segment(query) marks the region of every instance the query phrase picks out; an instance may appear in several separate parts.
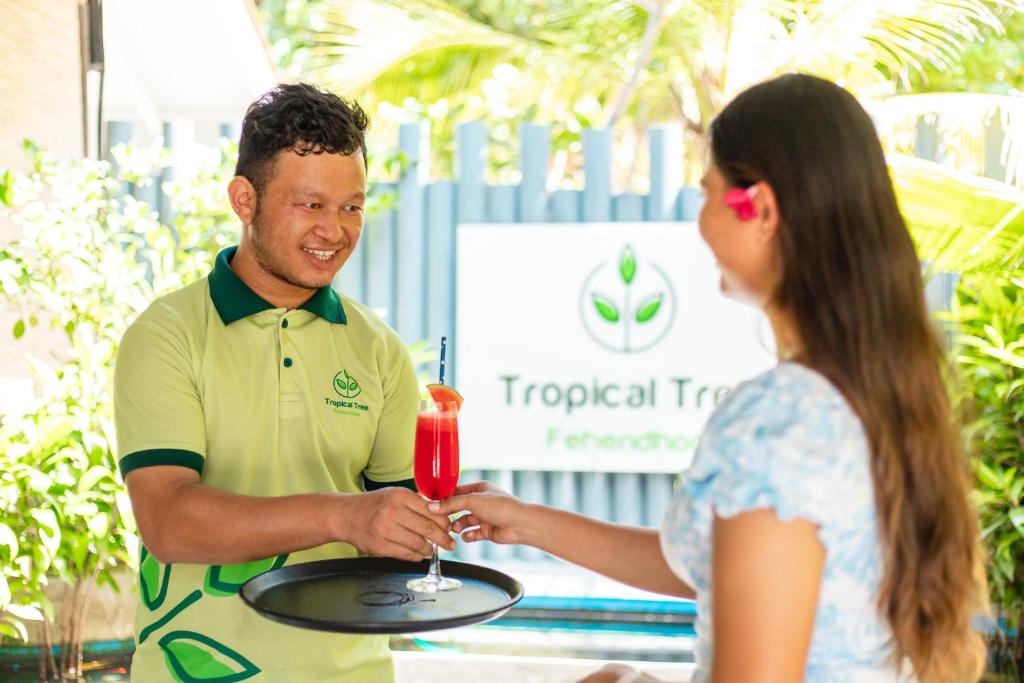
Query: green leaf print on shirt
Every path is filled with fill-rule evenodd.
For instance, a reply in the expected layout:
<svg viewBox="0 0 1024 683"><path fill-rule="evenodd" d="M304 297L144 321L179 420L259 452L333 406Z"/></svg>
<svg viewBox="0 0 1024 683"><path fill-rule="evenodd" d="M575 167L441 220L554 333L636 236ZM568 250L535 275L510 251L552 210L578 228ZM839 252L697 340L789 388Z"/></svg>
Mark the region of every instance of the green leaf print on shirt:
<svg viewBox="0 0 1024 683"><path fill-rule="evenodd" d="M166 598L171 570L171 565L162 565L142 545L140 555L139 575L140 579L140 590L143 602L150 611L154 611L160 608ZM161 565L164 569L161 576Z"/></svg>
<svg viewBox="0 0 1024 683"><path fill-rule="evenodd" d="M278 568L284 565L288 557L287 553L274 557L266 558L250 562L228 565L213 565L207 570L204 589L207 594L220 597L224 597L237 595L242 585L251 578L270 570Z"/></svg>
<svg viewBox="0 0 1024 683"><path fill-rule="evenodd" d="M181 683L231 683L248 679L260 673L260 669L244 657L230 648L202 634L190 631L177 630L167 633L157 642L163 652L168 668L175 680Z"/></svg>

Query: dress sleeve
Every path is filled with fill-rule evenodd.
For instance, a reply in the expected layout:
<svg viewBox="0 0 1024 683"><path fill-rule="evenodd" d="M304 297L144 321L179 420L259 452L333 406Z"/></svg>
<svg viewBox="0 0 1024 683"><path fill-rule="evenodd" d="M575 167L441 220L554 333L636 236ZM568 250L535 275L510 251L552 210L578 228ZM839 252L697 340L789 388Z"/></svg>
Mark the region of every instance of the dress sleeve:
<svg viewBox="0 0 1024 683"><path fill-rule="evenodd" d="M785 522L799 517L822 527L843 510L843 497L850 486L844 471L851 465L844 456L849 450L841 447L847 439L860 436L842 399L830 387L826 390L802 377L773 376L767 381L749 383L741 386L709 423L693 467L685 476L689 495L703 499L715 516L730 517L752 510L770 508Z"/></svg>

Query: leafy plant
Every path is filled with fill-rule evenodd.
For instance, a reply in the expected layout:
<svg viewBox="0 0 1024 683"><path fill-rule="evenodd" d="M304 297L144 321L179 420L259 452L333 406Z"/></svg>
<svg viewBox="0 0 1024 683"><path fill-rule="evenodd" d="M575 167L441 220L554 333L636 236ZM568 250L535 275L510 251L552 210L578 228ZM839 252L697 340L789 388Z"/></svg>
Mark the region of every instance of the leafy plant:
<svg viewBox="0 0 1024 683"><path fill-rule="evenodd" d="M0 297L22 314L10 332L24 341L34 328L48 324L62 333L66 345L59 356L44 360L25 354L37 384L36 396L26 396L20 414L0 416L0 637L27 640L34 624L44 645L40 675L45 679L80 676L83 638L81 627L96 585L108 584L116 591L115 571L141 563L145 601L162 600L159 577L152 576L153 563L142 558L126 492L118 479L112 422L112 375L117 346L128 325L156 297L195 281L209 273L217 252L237 240L237 222L225 194L237 154L235 143L224 142L218 157L187 179L163 185L175 208L171 225L162 224L150 206L121 191L129 184L144 187L164 160L163 153L120 146L114 150L116 165L89 160L57 161L28 141L24 143L32 165L26 173L0 170L0 211L20 227L21 236L0 250ZM373 185L367 213L388 208L394 201L394 193ZM47 597L46 586L56 578L66 583L59 616ZM399 154L383 157L384 169L402 172L407 162ZM424 345L411 349L421 361L430 353ZM170 655L192 644L167 643ZM347 389L358 392L356 380L348 378ZM59 643L59 660L51 653Z"/></svg>
<svg viewBox="0 0 1024 683"><path fill-rule="evenodd" d="M62 333L65 344L58 357L44 360L27 356L38 390L35 396L25 396L20 414L4 415L0 427L0 555L4 556L0 578L0 635L27 640L29 624L36 623L44 648L41 676L55 678L80 675L83 635L80 628L96 586L106 583L116 590L115 570L134 565L139 547L126 495L118 479L112 425L112 374L117 345L125 329L154 297L206 275L218 250L232 241L233 221L222 191L230 174L231 148L224 148L221 163L167 189L178 209L172 226L162 225L149 206L121 193L125 183L146 184L156 159L127 148L117 149L118 173L108 163L89 160L57 161L30 143L25 144L32 165L28 173L0 172L0 208L20 227L21 236L0 251L0 296L22 313L11 332L20 339L36 326L48 324ZM44 590L54 578L65 582L59 623ZM59 660L53 654L54 643L60 644Z"/></svg>
<svg viewBox="0 0 1024 683"><path fill-rule="evenodd" d="M990 554L987 569L991 598L1005 633L1017 633L1016 637L993 643L999 669L1024 672L1024 581L1024 468L1024 274L1014 277L997 274L974 274L966 277L958 287L950 314L944 317L953 323L956 344L954 354L963 382L960 394L967 420L965 438L977 481L974 497L980 513L984 539Z"/></svg>

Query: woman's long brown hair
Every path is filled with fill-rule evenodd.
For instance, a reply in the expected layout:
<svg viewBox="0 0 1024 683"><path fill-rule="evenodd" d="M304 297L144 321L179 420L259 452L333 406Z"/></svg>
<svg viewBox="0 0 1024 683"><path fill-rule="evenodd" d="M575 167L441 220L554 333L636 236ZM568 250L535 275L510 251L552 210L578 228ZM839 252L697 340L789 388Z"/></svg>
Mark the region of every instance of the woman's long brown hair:
<svg viewBox="0 0 1024 683"><path fill-rule="evenodd" d="M909 661L921 683L978 681L984 664L984 643L970 623L985 607L985 592L977 516L969 497L969 475L942 374L946 356L926 308L920 264L897 203L878 136L868 115L852 95L829 80L794 73L758 85L737 96L714 121L710 130L712 159L730 185L745 187L766 180L776 195L780 219L776 244L783 274L771 304L791 315L804 346L800 360L827 377L842 393L862 422L870 448L875 504L884 571L877 606L891 628L896 662Z"/></svg>

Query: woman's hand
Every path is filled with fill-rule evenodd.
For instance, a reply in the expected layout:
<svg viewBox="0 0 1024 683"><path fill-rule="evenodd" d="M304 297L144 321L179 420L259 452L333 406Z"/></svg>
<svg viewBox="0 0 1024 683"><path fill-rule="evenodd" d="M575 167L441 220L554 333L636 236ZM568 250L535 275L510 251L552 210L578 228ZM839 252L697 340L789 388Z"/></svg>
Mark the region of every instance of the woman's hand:
<svg viewBox="0 0 1024 683"><path fill-rule="evenodd" d="M436 509L440 513L449 515L469 510L467 514L457 519L452 526L452 530L462 535L463 540L470 542L486 540L501 544L516 544L529 543L528 523L529 519L527 512L529 506L498 487L488 482L476 482L471 484L459 486L451 497L441 502ZM431 510L435 510L432 503Z"/></svg>

